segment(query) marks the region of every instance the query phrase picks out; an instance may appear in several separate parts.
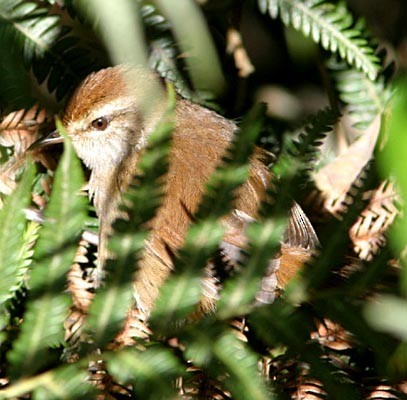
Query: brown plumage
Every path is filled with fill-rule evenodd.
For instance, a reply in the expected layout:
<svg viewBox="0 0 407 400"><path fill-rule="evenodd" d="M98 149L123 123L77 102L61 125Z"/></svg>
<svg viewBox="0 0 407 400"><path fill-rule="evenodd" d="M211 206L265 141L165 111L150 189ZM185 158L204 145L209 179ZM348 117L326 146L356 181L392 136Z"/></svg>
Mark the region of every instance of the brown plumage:
<svg viewBox="0 0 407 400"><path fill-rule="evenodd" d="M99 256L102 261L106 255L106 240L112 223L118 214L118 206L121 196L128 186L137 169L137 161L145 146L149 135L165 110L165 97L156 99L147 113L140 112L148 85L158 81L153 73L127 67L121 66L102 70L90 75L78 88L68 103L63 120L66 129L79 156L91 170L89 189L101 222ZM160 287L171 271L172 265L170 253L175 253L182 244L193 214L199 203L205 184L218 165L233 137L236 127L234 123L211 111L184 99L178 99L175 111L175 126L169 160L169 168L165 181L165 194L163 202L156 215L151 222L151 235L147 242L135 283L135 292L138 306L147 311L151 309ZM266 189L270 181L270 173L265 162L267 155L262 149L256 148L251 159L251 171L249 180L237 190L234 211L222 220L226 228L222 249L225 256L231 259L237 258L238 250L246 245L245 228L257 214L260 202L265 199ZM276 273L280 285L284 285L310 256L318 241L311 225L298 205L293 205L280 259L271 261L269 275L275 280ZM216 298L216 291L209 280L204 286L204 294L201 306L204 312L213 309ZM273 296L273 284L265 278L263 283L265 294L258 296L259 301L270 301Z"/></svg>

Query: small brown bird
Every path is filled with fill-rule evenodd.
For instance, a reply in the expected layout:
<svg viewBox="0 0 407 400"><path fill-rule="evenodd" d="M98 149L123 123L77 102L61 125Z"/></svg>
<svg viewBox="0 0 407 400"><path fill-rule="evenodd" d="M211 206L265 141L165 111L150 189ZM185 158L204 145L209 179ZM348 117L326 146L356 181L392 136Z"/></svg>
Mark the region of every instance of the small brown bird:
<svg viewBox="0 0 407 400"><path fill-rule="evenodd" d="M88 76L79 86L68 103L63 119L63 123L78 155L91 171L89 188L100 222L99 257L102 261L106 253L106 241L112 223L118 215L118 206L122 194L130 183L137 169L137 162L147 142L148 137L166 109L166 98L156 100L152 111L145 113L141 112L147 85L159 81L155 73L126 66L117 66L101 70ZM171 252L176 253L182 244L193 214L196 210L208 179L219 164L237 129L235 124L214 112L179 97L175 110L175 126L164 188L165 193L163 202L151 223L151 234L147 242L135 282L135 293L138 306L148 312L152 307L161 286L172 270ZM221 250L226 258L235 259L238 250L246 246L245 227L257 216L259 205L265 198L270 179L270 173L265 161L268 157L265 151L257 147L252 156L249 180L237 190L233 212L221 220L226 229ZM309 258L318 244L318 239L309 221L299 206L294 203L279 258L270 261L270 268L257 297L259 302L267 302L272 299L277 286L283 286ZM217 295L215 287L209 280L205 282L201 308L204 313L214 309ZM44 145L50 139L43 139Z"/></svg>

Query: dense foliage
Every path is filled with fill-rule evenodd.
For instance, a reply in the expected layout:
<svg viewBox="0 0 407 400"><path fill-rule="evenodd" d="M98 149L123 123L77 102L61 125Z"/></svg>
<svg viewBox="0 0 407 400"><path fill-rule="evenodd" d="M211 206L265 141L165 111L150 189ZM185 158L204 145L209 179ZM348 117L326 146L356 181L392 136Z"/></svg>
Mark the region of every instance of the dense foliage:
<svg viewBox="0 0 407 400"><path fill-rule="evenodd" d="M0 398L67 399L114 398L147 399L193 398L206 399L358 399L407 398L407 276L405 268L406 217L401 199L407 194L405 156L407 85L401 61L378 49L381 42L370 35L363 20L356 18L345 1L312 0L176 1L1 0L0 9L0 261ZM61 110L70 93L89 72L122 61L148 65L171 82L180 94L232 118L244 116L227 157L212 177L175 263L175 272L164 285L149 322L134 306L132 281L141 249L148 234L144 228L161 202L160 178L166 172L173 125L174 96L170 85L168 113L150 138L149 146L140 163L140 172L127 194L124 205L133 223L116 220L109 250L116 256L106 265L106 279L102 288L94 289L97 219L83 192L86 174L67 139L61 148L26 153L28 146L53 127L53 115ZM234 190L248 178L248 157L255 142L274 153L272 203L262 204L261 219L248 228L249 245L238 268L224 275L217 311L198 320L189 317L199 301L201 277L208 260L221 263L217 256L223 233L219 219L230 211ZM281 292L272 305L254 306L254 297L269 260L278 251L292 198L302 205L315 226L321 242L320 252ZM387 44L392 49L407 39L401 37ZM266 101L268 109L253 105L260 100Z"/></svg>

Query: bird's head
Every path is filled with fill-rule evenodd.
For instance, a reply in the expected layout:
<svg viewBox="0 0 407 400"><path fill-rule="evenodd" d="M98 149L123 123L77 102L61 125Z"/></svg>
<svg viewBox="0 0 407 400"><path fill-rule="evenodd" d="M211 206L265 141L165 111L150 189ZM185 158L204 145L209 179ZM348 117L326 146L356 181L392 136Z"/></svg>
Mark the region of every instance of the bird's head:
<svg viewBox="0 0 407 400"><path fill-rule="evenodd" d="M62 121L68 135L78 155L89 169L101 171L117 167L130 152L142 149L145 145L149 134L161 117L165 107L165 101L158 78L153 72L144 69L121 65L100 70L89 75L79 86L75 91L67 104ZM58 141L54 134L52 141Z"/></svg>

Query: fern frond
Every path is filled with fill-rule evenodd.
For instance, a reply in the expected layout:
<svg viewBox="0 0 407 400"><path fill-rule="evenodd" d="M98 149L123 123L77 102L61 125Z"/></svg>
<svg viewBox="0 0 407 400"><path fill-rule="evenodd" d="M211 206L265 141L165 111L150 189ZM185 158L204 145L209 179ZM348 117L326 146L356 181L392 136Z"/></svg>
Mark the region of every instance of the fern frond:
<svg viewBox="0 0 407 400"><path fill-rule="evenodd" d="M400 211L396 205L398 201L398 195L392 183L384 180L377 189L372 192L367 194L370 200L368 205L362 212L350 231L350 236L353 242L355 251L362 260L372 260L373 256L381 249L386 242L385 234L388 229Z"/></svg>
<svg viewBox="0 0 407 400"><path fill-rule="evenodd" d="M354 21L344 2L340 2L336 5L324 0L307 0L303 1L291 0L258 0L259 7L263 13L268 12L273 19L279 16L285 25L291 24L296 30L300 31L306 36L310 36L314 42L319 44L325 49L337 54L351 65L362 71L372 80L376 78L379 70L378 59L374 54L373 50Z"/></svg>
<svg viewBox="0 0 407 400"><path fill-rule="evenodd" d="M0 211L0 273L1 277L0 282L0 309L3 313L3 306L6 301L12 297L15 290L21 285L24 274L30 255L26 253L27 249L27 243L24 236L27 228L27 225L23 209L29 205L31 195L30 191L34 173L33 167L28 167L18 187L12 194L8 196L3 207Z"/></svg>
<svg viewBox="0 0 407 400"><path fill-rule="evenodd" d="M176 89L184 98L193 99L195 96L188 84L188 82L183 73L185 70L184 59L171 31L171 26L162 14L159 13L155 5L148 2L140 7L140 13L143 19L144 26L149 43L149 63L150 67L157 71L161 76L173 83Z"/></svg>
<svg viewBox="0 0 407 400"><path fill-rule="evenodd" d="M86 215L87 202L84 197L78 195L84 181L80 164L70 143L66 141L64 153L58 168L56 172L54 186L48 206L45 212L45 220L35 247L34 263L28 285L30 289L30 294L20 333L8 355L14 377L20 377L38 371L49 361L50 353L50 347L58 346L63 342L64 330L63 324L68 312L70 300L68 295L64 291L66 283L66 275L75 255L77 242L84 224Z"/></svg>
<svg viewBox="0 0 407 400"><path fill-rule="evenodd" d="M305 123L303 128L298 137L294 139L292 146L288 147L287 150L293 156L302 160L304 167L312 169L313 165L315 162L323 140L329 132L332 132L333 128L339 117L337 111L329 108L321 110L314 115L309 117Z"/></svg>
<svg viewBox="0 0 407 400"><path fill-rule="evenodd" d="M46 80L49 93L55 92L58 101L62 98L86 76L96 65L100 64L100 58L96 55L95 46L87 48L82 48L78 37L73 35L71 27L62 25L61 18L55 11L51 12L51 5L44 2L40 3L32 1L18 0L5 0L0 3L0 42L3 47L12 46L15 54L22 57L26 69L32 69L40 85ZM53 7L57 7L54 3Z"/></svg>
<svg viewBox="0 0 407 400"><path fill-rule="evenodd" d="M272 400L274 397L270 389L267 390L265 383L262 378L258 375L257 366L258 360L255 354L241 341L234 335L229 333L221 336L215 343L213 347L213 354L224 367L227 374L225 384L232 394L234 399Z"/></svg>
<svg viewBox="0 0 407 400"><path fill-rule="evenodd" d="M33 259L34 251L33 247L38 237L41 226L35 222L29 222L23 236L23 241L22 246L18 255L20 267L19 270L19 281L16 288L19 289L25 282L28 277L27 275L29 267L32 263Z"/></svg>
<svg viewBox="0 0 407 400"><path fill-rule="evenodd" d="M328 132L331 132L338 117L337 112L331 109L325 109L318 112L316 115L309 117L304 127L297 138L290 138L283 143L283 148L277 162L271 167L274 174L280 181L277 186L278 192L278 196L287 196L286 199L293 198L299 200L303 195L303 191L297 190L303 186L315 168L316 170L317 156L322 140Z"/></svg>
<svg viewBox="0 0 407 400"><path fill-rule="evenodd" d="M271 260L276 255L279 248L281 239L284 235L287 220L286 215L277 206L273 213L268 213L267 217L260 223L253 223L249 225L246 232L249 240L249 244L242 262L244 266L235 278L227 280L224 289L221 294L217 309L217 315L222 319L226 319L243 315L248 312L249 308L252 304L256 294L259 290L261 281ZM290 203L285 202L288 208Z"/></svg>
<svg viewBox="0 0 407 400"><path fill-rule="evenodd" d="M332 272L344 263L344 257L349 241L349 231L360 214L364 207L363 196L363 192L369 189L373 179L373 173L370 164L364 167L348 190L345 197L341 200L343 204L342 212L335 221L325 227L326 231L321 233L322 248L320 253L312 266L306 269L307 273L303 275L308 285L316 290L327 280ZM329 235L324 232L335 232L335 235ZM328 236L329 240L325 241Z"/></svg>
<svg viewBox="0 0 407 400"><path fill-rule="evenodd" d="M37 103L34 106L27 110L23 109L5 115L1 118L0 129L0 145L8 147L14 146L14 155L21 156L34 141L38 138L40 130L46 128L50 124L50 119L45 109L40 107Z"/></svg>
<svg viewBox="0 0 407 400"><path fill-rule="evenodd" d="M145 228L146 223L152 219L162 199L163 191L161 183L163 175L167 172L168 164L168 158L174 121L175 95L171 90L169 110L150 137L146 151L138 162L140 172L124 197L123 211L127 212L128 219L118 219L113 226L115 233L109 240L109 248L113 255L113 259L108 260L106 267L107 276L104 287L96 294L89 311L88 328L92 333L95 345L102 347L112 339L123 326L127 313L132 306L133 292L133 279L137 264L149 233Z"/></svg>
<svg viewBox="0 0 407 400"><path fill-rule="evenodd" d="M341 367L329 362L324 355L323 350L317 343L313 343L309 341L312 328L312 323L306 309L298 308L286 303L283 299L277 299L274 303L254 310L251 314L250 321L253 330L253 334L261 341L267 345L272 349L282 344L289 349L290 358L295 360L298 358L309 367L311 376L323 382L323 388L330 394L330 398L337 400L348 398L358 398L356 385L344 378Z"/></svg>
<svg viewBox="0 0 407 400"><path fill-rule="evenodd" d="M95 395L95 390L90 384L86 382L87 375L77 363L73 365L63 366L55 369L35 376L20 380L4 389L0 390L0 399L13 399L25 397L26 393L33 392L33 399L54 400L61 400L66 399L79 400L89 396Z"/></svg>
<svg viewBox="0 0 407 400"><path fill-rule="evenodd" d="M226 324L214 318L201 321L197 324L186 328L181 334L181 339L185 347L184 355L186 359L191 360L195 366L202 368L203 372L212 377L220 386L219 391L226 393L231 392L226 398L266 400L274 398L270 389L258 372L258 359L251 348L243 341L239 340Z"/></svg>
<svg viewBox="0 0 407 400"><path fill-rule="evenodd" d="M279 179L276 183L276 193L271 194L274 198L272 204L264 204L261 211L263 217L261 223L251 223L247 229L247 235L249 239L249 244L244 257L244 267L240 274L226 282L225 288L222 292L218 307L218 317L226 318L243 314L247 311L254 298L267 267L279 249L281 239L284 235L289 209L292 203L292 199L298 197L298 190L305 181L311 168L310 164L314 159L321 140L332 127L337 117L336 112L328 109L320 112L309 120L301 134L295 140L287 141L281 154L271 169Z"/></svg>
<svg viewBox="0 0 407 400"><path fill-rule="evenodd" d="M391 91L385 80L384 74L381 74L374 80L369 79L364 73L354 68L350 68L344 63L331 58L327 62L328 69L332 72L339 98L345 105L345 110L349 115L354 126L359 129L364 130L371 124L377 115L382 115L385 110L391 95Z"/></svg>
<svg viewBox="0 0 407 400"><path fill-rule="evenodd" d="M164 283L152 314L152 322L156 328L165 330L186 318L197 305L201 296L201 281L204 268L207 264L209 259L213 257L219 246L224 233L224 228L219 220L230 211L235 195L235 189L249 178L249 157L256 139L261 131L263 108L257 107L252 110L243 122L241 130L237 133L222 163L210 178L206 186L206 191L195 214L196 221L188 230L184 245L180 250L174 266L175 274Z"/></svg>
<svg viewBox="0 0 407 400"><path fill-rule="evenodd" d="M176 398L176 394L173 384L176 378L180 376L182 372L181 366L177 358L168 350L158 345L154 345L141 352L133 349L125 350L115 354L110 354L106 356L107 366L108 370L117 380L123 384L133 384L134 398L151 399L151 400Z"/></svg>

